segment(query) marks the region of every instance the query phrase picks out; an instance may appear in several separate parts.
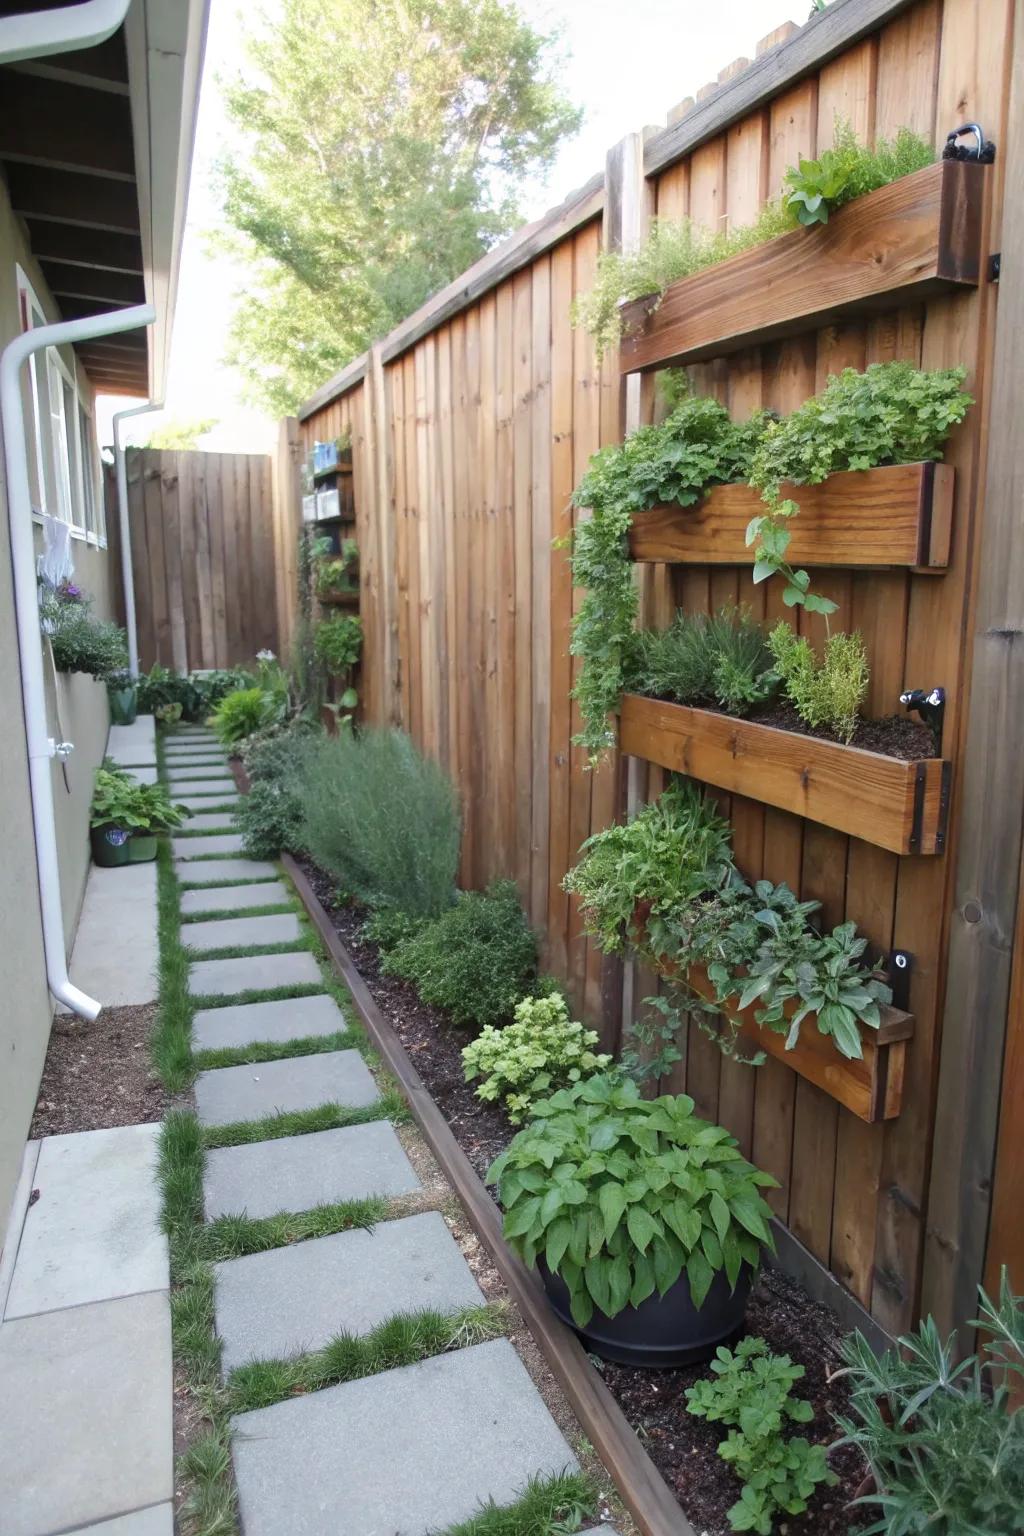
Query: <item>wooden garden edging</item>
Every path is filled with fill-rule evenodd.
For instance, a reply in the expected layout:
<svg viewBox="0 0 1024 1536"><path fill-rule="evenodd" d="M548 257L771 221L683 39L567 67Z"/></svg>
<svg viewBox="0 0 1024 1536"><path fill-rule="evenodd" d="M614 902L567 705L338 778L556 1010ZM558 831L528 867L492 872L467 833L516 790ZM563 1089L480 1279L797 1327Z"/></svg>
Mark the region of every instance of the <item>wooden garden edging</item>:
<svg viewBox="0 0 1024 1536"><path fill-rule="evenodd" d="M719 713L627 693L622 700L619 734L620 751L726 790L809 819L898 854L937 854L944 848L949 803L950 763L938 757L909 761Z"/></svg>
<svg viewBox="0 0 1024 1536"><path fill-rule="evenodd" d="M623 373L693 363L846 319L913 303L951 288L978 285L985 167L965 162L941 161L848 203L823 226L795 230L672 284L661 298L638 299L624 306L620 363Z"/></svg>
<svg viewBox="0 0 1024 1536"><path fill-rule="evenodd" d="M793 564L813 567L888 568L908 567L920 572L944 570L949 560L955 471L950 464L925 462L835 473L818 485L797 486L784 482L780 493L799 502L800 514L786 524L792 538L786 556ZM629 540L633 561L715 565L752 565L755 556L744 540L749 521L767 510L758 490L745 484L715 486L696 506L665 505L634 515Z"/></svg>
<svg viewBox="0 0 1024 1536"><path fill-rule="evenodd" d="M500 1271L512 1297L588 1436L615 1482L623 1501L645 1536L695 1536L693 1529L575 1335L559 1321L547 1303L540 1281L507 1246L502 1235L499 1212L411 1062L395 1032L383 1016L299 864L285 852L280 859L341 978L349 990L359 1017L385 1064L398 1081L423 1136L466 1211L477 1234Z"/></svg>

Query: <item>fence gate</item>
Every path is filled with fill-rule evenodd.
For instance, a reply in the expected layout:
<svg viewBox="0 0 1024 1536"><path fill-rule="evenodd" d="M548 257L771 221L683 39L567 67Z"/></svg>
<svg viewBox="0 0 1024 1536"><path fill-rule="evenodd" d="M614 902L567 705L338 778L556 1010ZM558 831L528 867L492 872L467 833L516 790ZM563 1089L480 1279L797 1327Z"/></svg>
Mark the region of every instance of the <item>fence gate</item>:
<svg viewBox="0 0 1024 1536"><path fill-rule="evenodd" d="M261 648L279 651L275 590L271 460L269 456L139 448L127 450L126 465L140 664L146 670L155 662L183 671L248 663ZM108 527L117 527L116 489L112 472L107 477Z"/></svg>

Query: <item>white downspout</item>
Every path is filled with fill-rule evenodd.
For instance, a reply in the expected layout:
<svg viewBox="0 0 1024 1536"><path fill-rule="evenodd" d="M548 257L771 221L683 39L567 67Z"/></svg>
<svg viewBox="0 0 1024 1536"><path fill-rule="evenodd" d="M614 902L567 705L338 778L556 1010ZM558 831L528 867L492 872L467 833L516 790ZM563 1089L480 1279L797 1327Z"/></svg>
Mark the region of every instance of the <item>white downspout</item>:
<svg viewBox="0 0 1024 1536"><path fill-rule="evenodd" d="M113 442L115 457L124 601L130 672L134 680L139 677L139 665L135 600L132 561L125 451L120 434L120 423L128 418L162 409L163 401L151 401L145 404L116 412L112 418Z"/></svg>
<svg viewBox="0 0 1024 1536"><path fill-rule="evenodd" d="M48 735L28 459L20 369L31 354L50 346L57 347L152 325L156 311L148 304L86 318L31 329L10 342L0 355L0 408L6 468L10 540L23 701L28 747L31 796L45 958L49 989L55 998L85 1020L94 1021L102 1006L70 983L66 962L50 760L67 749Z"/></svg>
<svg viewBox="0 0 1024 1536"><path fill-rule="evenodd" d="M66 51L94 46L108 39L124 21L131 0L88 0L84 3L6 17L0 25L0 63L9 63L31 58L45 57Z"/></svg>

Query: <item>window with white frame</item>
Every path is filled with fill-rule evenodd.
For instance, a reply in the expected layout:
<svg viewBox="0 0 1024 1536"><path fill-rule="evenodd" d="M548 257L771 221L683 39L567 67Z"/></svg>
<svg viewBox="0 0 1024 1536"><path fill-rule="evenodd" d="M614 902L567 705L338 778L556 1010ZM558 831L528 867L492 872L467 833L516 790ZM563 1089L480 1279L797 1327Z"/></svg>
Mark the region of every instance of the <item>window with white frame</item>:
<svg viewBox="0 0 1024 1536"><path fill-rule="evenodd" d="M78 406L78 417L83 508L88 537L102 547L106 547L107 542L105 510L102 481L99 464L94 420L84 400L80 394Z"/></svg>

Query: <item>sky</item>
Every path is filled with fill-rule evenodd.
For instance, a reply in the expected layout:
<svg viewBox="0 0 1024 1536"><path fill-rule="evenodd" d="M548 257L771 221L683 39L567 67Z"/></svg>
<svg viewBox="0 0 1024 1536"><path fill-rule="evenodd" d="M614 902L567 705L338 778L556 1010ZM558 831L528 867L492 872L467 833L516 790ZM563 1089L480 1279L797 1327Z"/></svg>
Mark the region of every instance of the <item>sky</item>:
<svg viewBox="0 0 1024 1536"><path fill-rule="evenodd" d="M753 57L756 42L787 20L805 20L811 0L629 0L521 0L520 8L539 30L561 29L565 59L559 75L570 98L585 109L585 120L579 135L564 144L549 177L526 186L521 195L524 219L533 220L603 168L606 150L629 132L664 122L669 109L741 56ZM160 421L216 420L217 426L199 442L201 447L224 452L269 452L276 438L276 422L245 402L241 377L223 362L230 318L245 289L245 272L222 253L210 251L209 233L218 227L220 212L213 175L214 163L232 132L223 109L218 78L231 73L242 22L237 0L210 0L210 22L182 259L165 412L141 417L127 437L140 442ZM112 412L138 402L102 396L96 406L101 442L109 443Z"/></svg>

